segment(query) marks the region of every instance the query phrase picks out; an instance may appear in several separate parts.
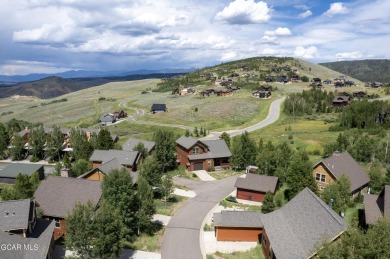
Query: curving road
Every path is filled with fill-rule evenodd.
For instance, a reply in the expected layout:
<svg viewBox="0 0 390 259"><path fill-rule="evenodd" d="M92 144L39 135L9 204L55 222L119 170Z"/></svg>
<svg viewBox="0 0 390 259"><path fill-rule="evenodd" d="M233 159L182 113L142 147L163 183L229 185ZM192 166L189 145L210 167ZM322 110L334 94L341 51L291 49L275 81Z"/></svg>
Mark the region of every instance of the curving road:
<svg viewBox="0 0 390 259"><path fill-rule="evenodd" d="M201 227L204 219L213 207L221 200L234 191L234 184L238 176L234 176L221 180L209 182L194 181L181 178L174 179L175 184L184 185L196 192L196 197L190 199L174 214L164 232L162 248L162 259L199 259L203 258L201 247L202 244L200 240Z"/></svg>
<svg viewBox="0 0 390 259"><path fill-rule="evenodd" d="M231 137L235 136L240 135L246 131L249 132L255 131L265 127L277 121L279 117L282 102L284 101L286 97L282 97L272 102L269 109L269 112L266 118L258 123L248 127L242 129L226 131L230 136ZM207 136L200 139L203 140L209 140L218 139L219 137L223 132L209 132L211 133Z"/></svg>

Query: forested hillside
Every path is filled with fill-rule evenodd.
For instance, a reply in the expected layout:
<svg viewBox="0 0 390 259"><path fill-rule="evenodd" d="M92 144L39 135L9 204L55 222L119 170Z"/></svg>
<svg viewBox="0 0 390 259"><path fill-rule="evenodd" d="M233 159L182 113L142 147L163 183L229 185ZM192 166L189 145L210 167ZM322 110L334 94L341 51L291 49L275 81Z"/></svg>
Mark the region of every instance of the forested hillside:
<svg viewBox="0 0 390 259"><path fill-rule="evenodd" d="M366 60L348 61L344 61L324 63L320 63L320 65L324 66L336 71L355 78L360 80L364 82L376 82L374 81L388 83L390 82L390 60L384 59L382 60Z"/></svg>

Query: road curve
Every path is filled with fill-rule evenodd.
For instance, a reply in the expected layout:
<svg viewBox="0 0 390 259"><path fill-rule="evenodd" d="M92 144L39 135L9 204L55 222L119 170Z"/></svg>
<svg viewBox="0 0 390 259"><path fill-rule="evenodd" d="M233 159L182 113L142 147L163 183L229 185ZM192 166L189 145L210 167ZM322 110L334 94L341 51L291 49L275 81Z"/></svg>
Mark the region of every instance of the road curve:
<svg viewBox="0 0 390 259"><path fill-rule="evenodd" d="M248 127L242 129L236 130L232 130L226 131L230 136L231 137L235 136L240 135L246 131L249 132L255 131L265 127L277 121L279 117L282 102L284 101L286 97L282 97L272 102L269 109L269 112L266 118L258 123ZM223 132L212 132L207 136L200 139L203 140L209 140L218 139L219 137Z"/></svg>
<svg viewBox="0 0 390 259"><path fill-rule="evenodd" d="M188 200L173 216L165 230L163 238L162 251L162 259L202 259L203 257L201 250L200 236L202 224L204 219L213 207L221 200L228 195L234 190L234 184L238 176L233 176L225 179L211 182L193 181L179 178L175 179L175 183L184 185L196 192L197 196Z"/></svg>

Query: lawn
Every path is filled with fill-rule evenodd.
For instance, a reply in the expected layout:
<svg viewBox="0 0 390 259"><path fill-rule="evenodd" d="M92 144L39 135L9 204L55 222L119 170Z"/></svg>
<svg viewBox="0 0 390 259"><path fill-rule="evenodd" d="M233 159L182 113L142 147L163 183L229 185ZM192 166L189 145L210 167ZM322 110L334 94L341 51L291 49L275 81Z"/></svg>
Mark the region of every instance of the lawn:
<svg viewBox="0 0 390 259"><path fill-rule="evenodd" d="M238 176L245 173L245 171L244 170L240 171L235 171L231 169L225 169L225 170L210 172L209 171L209 175L213 177L218 180L221 179L223 179L232 176L236 175Z"/></svg>
<svg viewBox="0 0 390 259"><path fill-rule="evenodd" d="M219 258L228 259L264 259L264 257L261 246L259 243L257 246L248 251L244 252L235 252L227 254L225 253L216 252L215 256L213 255L207 255L207 259L215 259Z"/></svg>
<svg viewBox="0 0 390 259"><path fill-rule="evenodd" d="M350 208L349 208L345 211L345 215L344 218L350 227L351 226L357 226L359 222L359 210L365 209L364 208L364 204L362 203L357 203L354 207Z"/></svg>
<svg viewBox="0 0 390 259"><path fill-rule="evenodd" d="M184 203L188 198L176 195L172 195L166 202L163 200L158 199L158 200L155 201L156 207L156 214L160 214L170 216L172 216L176 210L184 204Z"/></svg>
<svg viewBox="0 0 390 259"><path fill-rule="evenodd" d="M165 228L161 228L160 230L155 233L153 234L155 235L142 234L136 238L134 242L125 244L125 248L129 248L131 249L144 251L160 253L163 239L164 229Z"/></svg>

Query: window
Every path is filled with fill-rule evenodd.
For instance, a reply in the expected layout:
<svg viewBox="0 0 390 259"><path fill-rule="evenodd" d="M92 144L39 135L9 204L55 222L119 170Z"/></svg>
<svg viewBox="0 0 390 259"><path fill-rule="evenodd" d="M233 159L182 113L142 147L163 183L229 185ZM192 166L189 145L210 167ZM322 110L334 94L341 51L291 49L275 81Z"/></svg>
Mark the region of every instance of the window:
<svg viewBox="0 0 390 259"><path fill-rule="evenodd" d="M193 154L199 154L199 147L195 147L193 150Z"/></svg>
<svg viewBox="0 0 390 259"><path fill-rule="evenodd" d="M55 219L55 228L61 228L60 220L59 219Z"/></svg>
<svg viewBox="0 0 390 259"><path fill-rule="evenodd" d="M321 182L325 182L326 180L326 175L324 174L316 173L316 181Z"/></svg>

